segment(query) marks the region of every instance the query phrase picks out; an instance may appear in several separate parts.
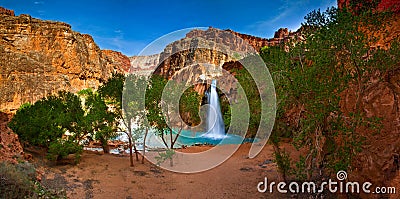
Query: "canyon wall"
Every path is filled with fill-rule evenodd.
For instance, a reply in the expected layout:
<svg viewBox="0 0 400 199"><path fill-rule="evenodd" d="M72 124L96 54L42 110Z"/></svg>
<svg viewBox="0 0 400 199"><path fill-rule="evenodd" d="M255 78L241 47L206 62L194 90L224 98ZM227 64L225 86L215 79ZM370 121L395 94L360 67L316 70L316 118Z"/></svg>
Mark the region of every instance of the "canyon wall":
<svg viewBox="0 0 400 199"><path fill-rule="evenodd" d="M154 72L167 78L170 78L178 71L193 64L200 63L207 63L222 67L225 62L233 61L237 61L249 54L258 53L261 48L265 46L275 46L289 41L293 39L297 40L302 39L300 31L293 32L289 32L287 28L282 28L275 32L274 38L269 39L261 38L249 35L238 33L231 30L221 30L210 27L206 30L201 30L195 29L186 34L186 37L182 39L169 44L160 55L159 65Z"/></svg>
<svg viewBox="0 0 400 199"><path fill-rule="evenodd" d="M131 67L129 72L134 74L147 76L151 74L157 67L159 63L160 55L161 54L153 54L155 55L141 56L133 56L129 58Z"/></svg>
<svg viewBox="0 0 400 199"><path fill-rule="evenodd" d="M28 102L33 102L49 94L54 93L60 90L64 90L75 92L85 88L95 88L102 82L109 78L112 72L124 73L129 67L130 63L128 58L122 54L110 51L101 51L90 35L83 34L73 31L68 23L57 22L40 20L24 14L18 16L14 16L13 12L2 8L0 11L0 110L5 112L14 111L22 104Z"/></svg>
<svg viewBox="0 0 400 199"><path fill-rule="evenodd" d="M399 161L400 157L400 105L399 101L400 91L400 63L397 63L397 67L386 73L377 71L369 76L370 79L364 83L366 88L362 96L361 107L368 118L376 117L380 118L381 129L379 133L372 133L370 129L364 128L357 129L357 133L365 137L361 152L355 157L351 174L350 179L361 182L369 181L378 186L389 186L400 187L400 175L399 171L400 165ZM355 14L357 14L358 9L372 9L373 12L392 11L392 15L375 31L365 31L366 27L359 27L369 37L377 37L379 39L370 44L371 49L381 48L386 49L391 46L392 42L400 38L400 4L398 0L394 0L366 1L362 2L354 0L338 0L338 7L341 9L346 8ZM349 88L341 94L341 106L344 112L353 112L357 100L357 86L351 84ZM361 198L379 198L369 195L361 195ZM392 194L390 198L399 198ZM375 6L368 6L375 4Z"/></svg>
<svg viewBox="0 0 400 199"><path fill-rule="evenodd" d="M18 135L12 132L12 131L7 125L12 116L11 114L7 114L2 112L0 112L0 162L3 161L9 161L17 164L17 160L22 160L25 156L23 149L19 141L18 136Z"/></svg>
<svg viewBox="0 0 400 199"><path fill-rule="evenodd" d="M400 12L400 4L398 0L367 0L363 1L351 0L338 0L338 7L339 9L346 8L354 11L355 10L359 9L364 7L364 9L372 9L371 8L371 6L375 7L373 9L377 11L387 11L389 10L397 13Z"/></svg>

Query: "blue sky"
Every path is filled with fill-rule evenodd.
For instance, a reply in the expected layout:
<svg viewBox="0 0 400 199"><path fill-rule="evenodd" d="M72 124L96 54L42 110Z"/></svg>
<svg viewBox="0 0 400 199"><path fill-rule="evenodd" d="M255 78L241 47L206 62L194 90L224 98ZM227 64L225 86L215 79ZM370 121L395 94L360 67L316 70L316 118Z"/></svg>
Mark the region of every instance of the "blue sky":
<svg viewBox="0 0 400 199"><path fill-rule="evenodd" d="M103 49L110 49L120 51L129 56L138 54L143 48L156 39L173 31L193 27L213 27L221 29L231 29L238 32L266 38L273 37L274 32L281 27L286 27L294 31L299 27L306 14L315 9L321 8L323 10L330 6L336 6L336 0L257 0L253 1L247 0L208 0L198 1L182 0L160 1L132 0L15 0L1 0L0 6L14 10L16 14L29 14L33 17L48 20L62 21L71 24L73 30L92 35L96 43Z"/></svg>

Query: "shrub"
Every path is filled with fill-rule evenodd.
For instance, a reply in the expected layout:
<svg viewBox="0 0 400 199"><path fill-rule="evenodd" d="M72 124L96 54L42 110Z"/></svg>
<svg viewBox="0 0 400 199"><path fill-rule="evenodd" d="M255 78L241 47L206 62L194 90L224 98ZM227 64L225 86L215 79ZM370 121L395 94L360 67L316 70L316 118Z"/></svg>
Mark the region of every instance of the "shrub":
<svg viewBox="0 0 400 199"><path fill-rule="evenodd" d="M3 198L10 198L8 199L17 198L32 198L37 197L35 191L34 184L32 181L34 176L32 176L32 170L34 173L34 168L26 164L14 165L4 162L0 163L0 196Z"/></svg>
<svg viewBox="0 0 400 199"><path fill-rule="evenodd" d="M78 163L80 159L83 149L83 147L77 143L69 140L58 140L50 144L47 156L48 159L58 161L66 157L71 154L75 154L75 163Z"/></svg>

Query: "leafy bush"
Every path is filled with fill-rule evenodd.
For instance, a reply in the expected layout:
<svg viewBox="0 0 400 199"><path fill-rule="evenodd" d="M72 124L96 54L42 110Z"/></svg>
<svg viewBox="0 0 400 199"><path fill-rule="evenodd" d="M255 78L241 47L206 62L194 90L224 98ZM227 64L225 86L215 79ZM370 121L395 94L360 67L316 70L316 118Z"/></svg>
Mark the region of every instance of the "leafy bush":
<svg viewBox="0 0 400 199"><path fill-rule="evenodd" d="M249 105L250 116L249 121L248 119L249 124L247 132L246 137L254 138L256 134L260 124L261 112L261 100L259 91L255 81L250 73L244 67L240 69L233 69L231 72L235 74L235 77L243 88L245 92ZM230 121L230 108L225 108L224 116L224 120ZM236 128L241 128L241 124L245 122L240 122L240 124L226 124L227 126L230 125L233 131L236 131ZM237 103L232 105L232 108L238 109L239 111L246 110ZM221 105L222 107L229 106L229 102L223 102Z"/></svg>
<svg viewBox="0 0 400 199"><path fill-rule="evenodd" d="M291 171L291 161L290 154L285 151L276 150L274 153L275 158L274 163L275 161L278 166L279 173L280 172L283 176L284 180L286 180L286 177L290 175Z"/></svg>
<svg viewBox="0 0 400 199"><path fill-rule="evenodd" d="M105 152L108 152L108 140L117 136L117 115L110 111L106 101L107 99L99 94L89 89L81 91L79 96L69 92L61 91L56 95L51 95L41 99L33 104L26 103L21 106L8 125L14 132L18 134L23 144L27 144L42 147L49 150L48 158L52 160L59 160L66 157L70 154L76 154L76 162L79 161L82 147L77 144L84 138L89 135L101 141ZM63 137L67 131L71 135L67 140ZM82 104L80 97L86 98Z"/></svg>
<svg viewBox="0 0 400 199"><path fill-rule="evenodd" d="M11 198L9 199L18 198L33 198L37 196L35 192L34 184L32 181L33 179L31 175L31 168L26 165L20 166L16 166L7 163L3 161L0 165L0 196L3 198Z"/></svg>
<svg viewBox="0 0 400 199"><path fill-rule="evenodd" d="M81 102L78 96L68 92L60 92L57 96L53 95L35 102L33 105L27 104L22 105L10 122L9 126L14 132L18 134L20 139L24 142L37 146L48 147L50 143L62 137L65 131L76 132L76 122L80 120L84 113L81 106Z"/></svg>
<svg viewBox="0 0 400 199"><path fill-rule="evenodd" d="M170 160L171 167L173 165L172 161L173 159L171 158L175 155L175 151L170 149L169 149L164 152L159 152L157 157L156 155L155 159L157 160L157 164L155 164L159 166L168 159Z"/></svg>
<svg viewBox="0 0 400 199"><path fill-rule="evenodd" d="M83 149L83 147L77 143L69 140L58 140L56 141L51 143L48 151L47 158L51 160L60 160L67 157L68 155L73 154L75 155L75 163L78 163L80 159Z"/></svg>
<svg viewBox="0 0 400 199"><path fill-rule="evenodd" d="M15 165L3 161L0 165L0 198L10 199L29 198L66 198L66 192L58 192L46 188L41 185L40 182L36 181L36 172L35 168L31 163L25 162L20 163Z"/></svg>
<svg viewBox="0 0 400 199"><path fill-rule="evenodd" d="M323 12L318 10L312 12L305 17L306 21L303 25L302 39L293 40L280 46L261 48L261 54L270 71L274 81L277 97L277 121L271 136L275 145L279 140L280 136L289 136L293 138L293 144L298 148L303 148L307 159L301 158L292 169L298 170L291 173L301 180L306 177L320 176L320 170L323 176L339 170L352 170L352 160L360 151L366 139L358 133L360 129L366 127L373 131L379 132L379 118L367 118L362 102L371 74L378 71L384 74L397 67L399 53L397 43L393 42L390 48L386 50L378 49L371 49L370 44L379 39L372 36L379 22L383 23L381 19L385 15L367 13L358 15L334 8L330 8ZM356 97L354 108L350 110L344 110L340 103L343 92L348 91L349 85L354 85ZM276 159L282 173L287 173L288 167L285 155L277 152ZM306 173L302 172L306 168Z"/></svg>

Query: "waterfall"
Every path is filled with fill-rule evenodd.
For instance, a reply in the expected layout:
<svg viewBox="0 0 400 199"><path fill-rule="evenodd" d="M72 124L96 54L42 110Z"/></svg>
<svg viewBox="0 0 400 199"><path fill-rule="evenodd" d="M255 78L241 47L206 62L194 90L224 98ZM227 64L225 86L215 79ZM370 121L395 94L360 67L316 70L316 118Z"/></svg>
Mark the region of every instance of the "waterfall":
<svg viewBox="0 0 400 199"><path fill-rule="evenodd" d="M209 138L216 139L223 139L225 136L225 127L221 111L219 97L216 89L216 85L217 81L216 80L212 80L211 88L210 89L207 94L208 102L209 107L207 111L206 127L207 129L206 134L204 134L204 136Z"/></svg>

